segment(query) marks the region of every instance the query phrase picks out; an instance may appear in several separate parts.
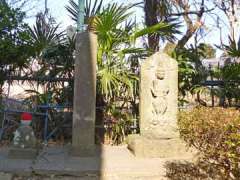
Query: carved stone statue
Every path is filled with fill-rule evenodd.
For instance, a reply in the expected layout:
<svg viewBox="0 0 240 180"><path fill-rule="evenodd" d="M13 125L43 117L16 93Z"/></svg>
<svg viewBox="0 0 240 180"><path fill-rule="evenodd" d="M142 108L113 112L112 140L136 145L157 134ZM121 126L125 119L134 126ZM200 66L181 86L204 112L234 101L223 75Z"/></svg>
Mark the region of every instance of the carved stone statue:
<svg viewBox="0 0 240 180"><path fill-rule="evenodd" d="M152 104L151 102L152 108L152 120L151 124L155 126L156 125L160 124L164 117L163 115L165 114L168 107L168 105L167 96L169 92L169 88L168 87L164 87L164 81L163 83L165 76L165 70L163 66L163 63L160 62L159 65L156 70L155 74L155 78L152 82L151 90L152 96Z"/></svg>
<svg viewBox="0 0 240 180"><path fill-rule="evenodd" d="M136 156L143 157L173 157L186 152L185 144L180 141L177 125L178 101L178 65L176 61L167 55L161 52L158 52L153 55L144 61L141 65L140 99L140 135L133 135L129 137L128 142L128 147Z"/></svg>
<svg viewBox="0 0 240 180"><path fill-rule="evenodd" d="M178 136L177 135L177 106L178 78L177 63L175 60L164 54L159 52L148 58L141 66L141 73L140 96L140 133L145 137L166 139Z"/></svg>

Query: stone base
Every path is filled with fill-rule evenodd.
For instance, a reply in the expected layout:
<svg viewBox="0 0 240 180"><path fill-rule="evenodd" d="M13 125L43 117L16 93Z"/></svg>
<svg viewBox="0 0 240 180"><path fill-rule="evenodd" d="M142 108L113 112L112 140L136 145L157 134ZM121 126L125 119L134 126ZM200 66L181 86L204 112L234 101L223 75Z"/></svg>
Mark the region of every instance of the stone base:
<svg viewBox="0 0 240 180"><path fill-rule="evenodd" d="M133 135L128 137L128 148L136 157L149 158L169 158L182 157L180 156L187 157L193 157L195 153L194 151L187 148L184 142L181 141L180 138L170 139L152 139L148 138L138 135Z"/></svg>
<svg viewBox="0 0 240 180"><path fill-rule="evenodd" d="M34 159L36 158L38 154L38 150L33 148L25 148L27 149L19 148L10 148L8 154L8 158L13 159Z"/></svg>
<svg viewBox="0 0 240 180"><path fill-rule="evenodd" d="M86 148L84 147L71 147L69 153L71 153L69 154L73 156L84 157L89 157L96 156L96 147L94 146Z"/></svg>

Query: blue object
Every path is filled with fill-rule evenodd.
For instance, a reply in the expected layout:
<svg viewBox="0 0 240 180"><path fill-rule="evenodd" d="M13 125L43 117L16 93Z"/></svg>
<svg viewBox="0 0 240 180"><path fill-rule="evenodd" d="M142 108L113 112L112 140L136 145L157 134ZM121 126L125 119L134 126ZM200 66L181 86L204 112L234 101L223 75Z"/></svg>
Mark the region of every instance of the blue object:
<svg viewBox="0 0 240 180"><path fill-rule="evenodd" d="M84 30L84 14L85 4L85 0L79 0L78 2L79 8L78 19L77 26L77 30L81 32L85 31Z"/></svg>
<svg viewBox="0 0 240 180"><path fill-rule="evenodd" d="M52 132L48 132L48 122L49 110L52 109L59 109L70 108L71 106L58 105L44 104L46 105L42 105L36 106L36 110L32 112L28 111L15 110L9 109L5 109L1 112L8 113L21 113L25 112L36 115L45 117L44 118L44 136L43 138L45 143L56 133L58 129L54 129ZM3 135L6 128L5 122L2 128L0 128L0 140L2 140ZM36 112L37 109L41 109L45 111L46 112ZM18 102L20 102L19 100Z"/></svg>

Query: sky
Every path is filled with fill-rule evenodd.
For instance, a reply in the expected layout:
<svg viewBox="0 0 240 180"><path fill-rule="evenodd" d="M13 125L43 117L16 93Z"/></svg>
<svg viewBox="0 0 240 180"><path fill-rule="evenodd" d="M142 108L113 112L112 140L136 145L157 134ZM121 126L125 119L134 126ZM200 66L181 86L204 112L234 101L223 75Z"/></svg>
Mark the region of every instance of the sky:
<svg viewBox="0 0 240 180"><path fill-rule="evenodd" d="M64 29L66 29L66 27L70 25L74 25L74 23L69 16L67 11L66 11L65 7L68 3L69 0L47 0L50 14L56 19L57 23L60 23L60 27ZM201 41L213 45L217 44L218 46L220 43L220 30L212 25L216 24L215 23L213 19L214 15L213 15L202 18L205 22L206 26L204 27L204 31L208 33L203 40L202 38ZM34 24L35 20L34 16L37 12L42 11L44 11L44 1L46 0L34 0L36 1L34 9L30 11L30 18L26 19L29 24ZM221 26L222 28L223 40L224 44L228 44L228 28L226 24L226 19L224 20L223 18L223 22ZM144 17L143 19L144 14L141 8L134 8L133 19L135 15L138 22L143 22ZM111 2L127 3L132 2L130 3L135 3L140 1L142 0L104 0L104 4L107 4ZM217 52L217 56L220 56L222 52L219 49ZM218 14L222 17L224 17L224 15L219 12L215 12ZM190 42L191 43L193 42L193 38ZM74 1L77 2L77 0Z"/></svg>
<svg viewBox="0 0 240 180"><path fill-rule="evenodd" d="M69 16L67 11L65 8L65 6L69 4L69 0L47 0L47 2L50 14L55 18L58 23L61 23L61 27L64 28L65 28L70 25L73 25L73 22ZM45 8L44 3L45 5L45 0L36 0L34 9L30 11L30 18L27 19L27 23L28 22L31 24L33 24L35 20L33 16L40 11L44 11ZM104 2L102 3L106 4L116 2L121 3L125 2L130 3L128 2L135 3L140 1L142 0L130 0L132 1L124 0L104 0ZM143 14L139 8L138 9L134 9L134 14L139 17L144 15ZM78 0L75 0L75 2L78 2Z"/></svg>

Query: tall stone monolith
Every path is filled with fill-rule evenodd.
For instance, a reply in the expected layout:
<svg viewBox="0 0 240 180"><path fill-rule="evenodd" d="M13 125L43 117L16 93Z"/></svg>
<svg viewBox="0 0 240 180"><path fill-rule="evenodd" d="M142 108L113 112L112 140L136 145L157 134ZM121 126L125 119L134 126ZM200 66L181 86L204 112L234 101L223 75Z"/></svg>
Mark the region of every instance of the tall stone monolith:
<svg viewBox="0 0 240 180"><path fill-rule="evenodd" d="M178 99L178 65L176 61L167 55L161 52L157 52L142 63L141 68L140 97L140 135L129 136L128 146L131 151L137 156L142 157L172 157L180 155L186 152L185 144L180 140L179 133L177 127Z"/></svg>
<svg viewBox="0 0 240 180"><path fill-rule="evenodd" d="M76 39L76 56L75 63L74 86L73 121L72 144L72 154L76 156L86 157L91 156L95 154L95 120L96 98L96 72L97 50L97 38L95 34L87 32L78 33Z"/></svg>

